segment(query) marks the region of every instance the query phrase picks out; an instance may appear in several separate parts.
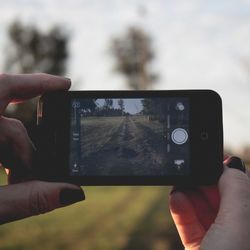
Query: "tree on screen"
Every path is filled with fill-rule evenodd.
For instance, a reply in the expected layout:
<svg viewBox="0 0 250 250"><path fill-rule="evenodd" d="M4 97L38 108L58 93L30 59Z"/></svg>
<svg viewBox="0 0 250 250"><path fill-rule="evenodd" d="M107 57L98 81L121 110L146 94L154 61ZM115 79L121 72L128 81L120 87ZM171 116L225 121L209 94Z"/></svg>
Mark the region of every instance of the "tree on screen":
<svg viewBox="0 0 250 250"><path fill-rule="evenodd" d="M122 116L124 113L125 105L124 104L124 100L123 99L119 99L118 101L118 105L120 108Z"/></svg>
<svg viewBox="0 0 250 250"><path fill-rule="evenodd" d="M95 103L96 99L85 99L81 101L81 108L83 112L90 112L88 113L94 112L97 107L96 102Z"/></svg>
<svg viewBox="0 0 250 250"><path fill-rule="evenodd" d="M150 69L150 64L154 58L154 52L152 48L152 40L149 34L146 33L143 29L136 27L130 27L126 32L126 33L113 39L111 46L111 51L116 60L116 65L115 69L122 74L127 78L129 87L132 89L147 89L151 88L152 83L157 79L157 75Z"/></svg>
<svg viewBox="0 0 250 250"><path fill-rule="evenodd" d="M166 118L168 111L167 113L167 108L163 109L163 107L167 107L168 103L166 99L162 98L146 98L141 100L142 106L143 107L142 111L144 115L147 115L150 120L155 120L164 121Z"/></svg>
<svg viewBox="0 0 250 250"><path fill-rule="evenodd" d="M106 110L110 110L113 106L113 100L111 99L105 99L104 102L104 109Z"/></svg>
<svg viewBox="0 0 250 250"><path fill-rule="evenodd" d="M155 111L155 103L154 99L150 98L146 98L141 100L143 108L143 113L146 115L153 114Z"/></svg>

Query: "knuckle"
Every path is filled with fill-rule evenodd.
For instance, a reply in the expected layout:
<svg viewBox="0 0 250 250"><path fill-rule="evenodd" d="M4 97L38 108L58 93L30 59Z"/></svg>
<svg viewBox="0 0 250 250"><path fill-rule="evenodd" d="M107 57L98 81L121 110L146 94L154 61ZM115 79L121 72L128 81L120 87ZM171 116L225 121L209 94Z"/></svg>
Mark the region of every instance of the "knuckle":
<svg viewBox="0 0 250 250"><path fill-rule="evenodd" d="M15 119L11 120L13 121L13 124L15 127L16 128L23 131L25 128L23 124L20 120Z"/></svg>
<svg viewBox="0 0 250 250"><path fill-rule="evenodd" d="M10 143L13 141L23 140L23 139L27 138L27 131L25 127L22 122L16 119L11 118L1 117L0 120L0 129L2 132L0 135L0 145L2 145L8 142Z"/></svg>
<svg viewBox="0 0 250 250"><path fill-rule="evenodd" d="M48 80L50 77L50 75L46 73L35 73L36 76L45 80Z"/></svg>
<svg viewBox="0 0 250 250"><path fill-rule="evenodd" d="M33 215L37 215L45 213L51 211L49 204L48 199L46 194L41 187L41 182L37 181L35 182L37 183L31 183L30 189L29 202L29 209L31 214Z"/></svg>
<svg viewBox="0 0 250 250"><path fill-rule="evenodd" d="M8 125L12 124L11 125L13 132L17 132L15 133L18 134L21 132L21 133L26 132L26 129L21 121L16 119L9 119L10 124Z"/></svg>
<svg viewBox="0 0 250 250"><path fill-rule="evenodd" d="M51 75L50 75L46 73L35 73L34 75L41 80L39 84L40 90L41 92L45 91L45 87L47 83L51 78Z"/></svg>

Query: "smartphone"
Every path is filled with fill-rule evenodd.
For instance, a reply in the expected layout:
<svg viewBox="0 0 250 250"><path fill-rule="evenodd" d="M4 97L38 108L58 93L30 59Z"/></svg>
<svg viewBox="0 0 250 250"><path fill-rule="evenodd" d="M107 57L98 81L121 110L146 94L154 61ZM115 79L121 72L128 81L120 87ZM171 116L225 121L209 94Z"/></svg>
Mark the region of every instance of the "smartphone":
<svg viewBox="0 0 250 250"><path fill-rule="evenodd" d="M38 178L51 181L61 181L85 185L207 185L216 183L223 170L223 141L222 104L220 96L212 90L172 90L169 91L64 91L47 93L40 98L37 111L37 124L39 132L37 143L40 167L36 171Z"/></svg>

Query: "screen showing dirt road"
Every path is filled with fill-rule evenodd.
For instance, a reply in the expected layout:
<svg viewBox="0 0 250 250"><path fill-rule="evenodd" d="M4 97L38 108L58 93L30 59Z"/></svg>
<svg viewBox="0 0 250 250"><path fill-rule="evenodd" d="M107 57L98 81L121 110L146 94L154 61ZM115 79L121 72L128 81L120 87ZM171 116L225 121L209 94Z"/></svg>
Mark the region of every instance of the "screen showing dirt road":
<svg viewBox="0 0 250 250"><path fill-rule="evenodd" d="M155 97L153 98L120 98L90 99L84 98L71 100L71 107L70 153L70 176L156 176L179 175L188 175L190 170L189 165L190 158L189 154L190 150L189 135L189 98L172 98Z"/></svg>

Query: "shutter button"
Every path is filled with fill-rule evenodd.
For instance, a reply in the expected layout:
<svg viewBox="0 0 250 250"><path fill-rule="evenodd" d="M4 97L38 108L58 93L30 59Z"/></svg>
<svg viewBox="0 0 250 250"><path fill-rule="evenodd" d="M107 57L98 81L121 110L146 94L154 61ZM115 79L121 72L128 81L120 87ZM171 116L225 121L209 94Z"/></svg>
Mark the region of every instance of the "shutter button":
<svg viewBox="0 0 250 250"><path fill-rule="evenodd" d="M181 128L178 128L174 130L171 135L171 139L172 139L174 143L179 145L183 144L187 141L188 137L188 134L186 130Z"/></svg>

